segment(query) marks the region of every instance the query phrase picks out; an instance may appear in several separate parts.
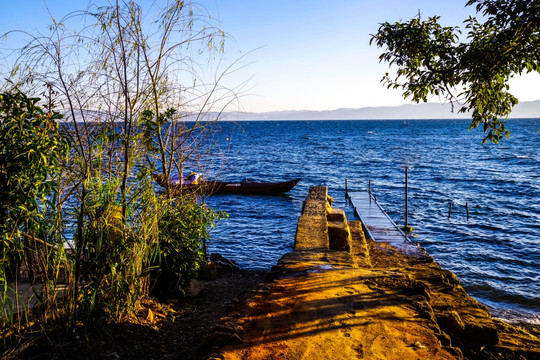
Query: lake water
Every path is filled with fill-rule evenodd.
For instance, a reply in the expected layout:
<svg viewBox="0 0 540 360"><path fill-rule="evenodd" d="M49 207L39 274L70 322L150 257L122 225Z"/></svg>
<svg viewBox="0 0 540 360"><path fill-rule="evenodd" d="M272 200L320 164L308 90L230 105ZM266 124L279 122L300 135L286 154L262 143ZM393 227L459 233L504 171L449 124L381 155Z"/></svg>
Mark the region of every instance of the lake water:
<svg viewBox="0 0 540 360"><path fill-rule="evenodd" d="M351 189L366 190L370 179L373 191L382 206L396 223L404 224L404 165L409 165L409 224L415 228L416 236L413 241L420 243L443 267L455 273L470 294L491 308L495 315L509 319L521 318L540 323L540 136L540 120L509 120L511 137L498 145L490 144L480 145L484 134L479 130L467 130L469 122L465 120L315 121L252 121L236 123L222 122L218 141L221 149L226 149L225 164L220 167L220 179L235 181L246 179L261 181L279 181L302 177L302 181L289 193L276 196L215 195L206 200L209 206L229 212L229 219L220 222L212 232L210 251L219 253L238 262L241 267L252 269L269 269L284 254L292 250L296 226L302 204L311 185L325 185L335 200L335 206L345 210L349 219L355 218L345 199L345 178ZM448 214L450 201L454 204L450 220ZM470 220L466 216L466 202L470 209Z"/></svg>

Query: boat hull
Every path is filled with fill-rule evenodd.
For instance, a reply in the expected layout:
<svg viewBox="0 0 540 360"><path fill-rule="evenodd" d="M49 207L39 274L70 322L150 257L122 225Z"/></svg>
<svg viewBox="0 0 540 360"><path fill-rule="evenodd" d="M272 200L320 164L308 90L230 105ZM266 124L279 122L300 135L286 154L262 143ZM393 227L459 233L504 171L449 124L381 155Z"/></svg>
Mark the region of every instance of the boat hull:
<svg viewBox="0 0 540 360"><path fill-rule="evenodd" d="M302 179L296 179L283 182L270 182L266 183L252 182L232 182L210 181L202 181L198 184L189 184L167 185L166 182L162 181L159 176L155 176L156 181L162 186L176 191L187 192L201 192L209 194L219 193L242 194L275 194L284 193L289 191Z"/></svg>
<svg viewBox="0 0 540 360"><path fill-rule="evenodd" d="M204 182L204 187L212 193L223 193L246 194L267 194L284 193L289 191L302 179L295 179L290 181L282 182L262 183L252 182L238 182L238 183L211 181Z"/></svg>

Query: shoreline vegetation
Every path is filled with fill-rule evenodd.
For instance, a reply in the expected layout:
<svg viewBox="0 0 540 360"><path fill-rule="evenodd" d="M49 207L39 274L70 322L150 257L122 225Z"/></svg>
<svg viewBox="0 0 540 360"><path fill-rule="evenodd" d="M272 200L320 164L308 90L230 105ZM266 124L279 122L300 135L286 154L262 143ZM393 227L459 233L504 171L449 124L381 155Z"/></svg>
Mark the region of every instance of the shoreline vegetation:
<svg viewBox="0 0 540 360"><path fill-rule="evenodd" d="M212 225L227 215L210 208L193 195L175 193L169 186L163 193L157 192L153 173L170 179L171 173L183 174L187 169L202 172L208 162L220 162L219 155L209 155L209 149L215 149L212 138L219 115L206 122L209 111L222 111L237 100L234 89L221 87L219 80L235 67L213 70L213 84L209 86L198 62L217 60L224 50L225 34L209 14L189 1L172 1L156 4L149 16L145 8L133 1L110 1L108 5L75 12L53 22L47 35L18 31L3 34L8 39L13 35L27 36L28 42L5 59L13 68L6 73L0 100L0 353L6 355L23 348L27 339L49 338L60 354L64 343L84 342L109 325L117 324L138 314L149 298L181 297L191 280L208 261L206 243ZM185 126L183 113L196 111L197 117L189 128ZM19 285L30 292L28 304L19 295ZM92 113L80 109L98 109Z"/></svg>

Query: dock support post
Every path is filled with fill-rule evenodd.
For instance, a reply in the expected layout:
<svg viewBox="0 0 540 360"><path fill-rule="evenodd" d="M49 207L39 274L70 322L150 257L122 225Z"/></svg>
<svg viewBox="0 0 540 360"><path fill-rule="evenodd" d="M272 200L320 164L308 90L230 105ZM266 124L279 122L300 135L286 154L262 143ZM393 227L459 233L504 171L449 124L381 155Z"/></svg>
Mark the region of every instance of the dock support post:
<svg viewBox="0 0 540 360"><path fill-rule="evenodd" d="M408 166L405 166L405 228L408 229L408 186Z"/></svg>
<svg viewBox="0 0 540 360"><path fill-rule="evenodd" d="M451 217L452 207L452 202L449 203L448 219L452 218Z"/></svg>
<svg viewBox="0 0 540 360"><path fill-rule="evenodd" d="M466 207L467 221L469 221L469 205L467 201L466 203Z"/></svg>
<svg viewBox="0 0 540 360"><path fill-rule="evenodd" d="M369 180L368 186L369 200L371 204L372 193L371 188L371 180Z"/></svg>
<svg viewBox="0 0 540 360"><path fill-rule="evenodd" d="M348 181L349 180L345 179L345 192L347 198L348 196Z"/></svg>

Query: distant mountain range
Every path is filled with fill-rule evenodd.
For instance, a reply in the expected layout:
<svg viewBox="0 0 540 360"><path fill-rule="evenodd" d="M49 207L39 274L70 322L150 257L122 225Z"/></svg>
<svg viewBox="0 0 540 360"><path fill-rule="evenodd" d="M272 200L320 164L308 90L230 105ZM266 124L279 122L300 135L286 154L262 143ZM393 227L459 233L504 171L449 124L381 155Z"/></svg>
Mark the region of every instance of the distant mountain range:
<svg viewBox="0 0 540 360"><path fill-rule="evenodd" d="M450 104L428 103L410 104L398 106L367 107L354 109L352 108L343 108L334 110L316 111L307 110L303 111L281 111L258 113L249 112L239 113L229 113L226 119L231 120L346 120L411 119L447 119L470 118L469 114L457 113L460 107L456 107L453 112ZM510 118L540 118L540 100L535 101L521 102L514 108Z"/></svg>

